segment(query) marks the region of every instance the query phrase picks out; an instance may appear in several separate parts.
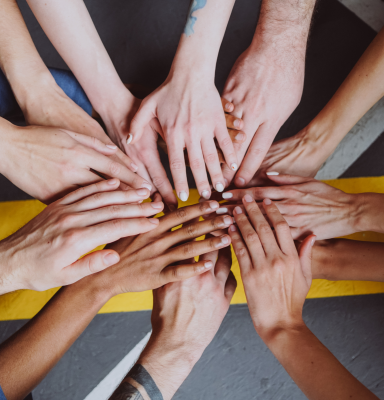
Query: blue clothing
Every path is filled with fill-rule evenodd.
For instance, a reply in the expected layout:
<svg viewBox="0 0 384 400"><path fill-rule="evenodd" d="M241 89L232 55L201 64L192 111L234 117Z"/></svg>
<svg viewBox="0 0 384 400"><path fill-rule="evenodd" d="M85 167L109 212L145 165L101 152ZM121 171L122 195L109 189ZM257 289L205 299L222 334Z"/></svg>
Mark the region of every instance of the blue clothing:
<svg viewBox="0 0 384 400"><path fill-rule="evenodd" d="M5 396L1 387L0 388L0 400L7 400Z"/></svg>
<svg viewBox="0 0 384 400"><path fill-rule="evenodd" d="M92 106L87 97L84 91L77 80L71 72L55 68L48 68L57 83L69 98L70 98L79 106L90 115L92 114ZM11 88L3 72L0 69L0 117L7 118L22 118L23 116L20 107L19 107Z"/></svg>

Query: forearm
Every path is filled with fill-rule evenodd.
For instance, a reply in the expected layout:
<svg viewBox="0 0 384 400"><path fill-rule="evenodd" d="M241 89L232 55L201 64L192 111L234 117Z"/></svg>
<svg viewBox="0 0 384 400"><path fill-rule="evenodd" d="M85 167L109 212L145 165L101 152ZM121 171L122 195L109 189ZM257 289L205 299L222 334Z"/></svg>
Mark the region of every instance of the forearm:
<svg viewBox="0 0 384 400"><path fill-rule="evenodd" d="M37 315L15 334L0 346L0 384L8 400L24 398L45 376L54 366L88 325L101 307L108 299L102 291L95 290L89 283L89 279L84 279L75 284L62 288Z"/></svg>
<svg viewBox="0 0 384 400"><path fill-rule="evenodd" d="M353 398L360 399L377 399L377 397L372 393L353 376L312 333L304 324L293 329L282 329L264 338L263 339L269 348L291 377L309 400L338 399L340 400Z"/></svg>
<svg viewBox="0 0 384 400"><path fill-rule="evenodd" d="M359 280L384 282L384 266L383 262L384 256L384 243L378 243L366 242L343 239L332 239L330 240L319 241L312 247L312 273L314 279L325 279L333 281L344 280Z"/></svg>
<svg viewBox="0 0 384 400"><path fill-rule="evenodd" d="M308 135L311 141L315 142L317 147L326 150L325 159L332 153L343 138L360 119L378 100L384 96L384 30L381 30L362 56L334 95L322 110L306 128Z"/></svg>

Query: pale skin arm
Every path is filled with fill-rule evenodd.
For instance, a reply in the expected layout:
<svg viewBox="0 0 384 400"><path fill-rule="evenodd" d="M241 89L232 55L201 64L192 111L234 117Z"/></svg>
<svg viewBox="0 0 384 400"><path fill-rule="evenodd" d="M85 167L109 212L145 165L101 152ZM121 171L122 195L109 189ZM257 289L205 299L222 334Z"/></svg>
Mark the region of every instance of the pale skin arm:
<svg viewBox="0 0 384 400"><path fill-rule="evenodd" d="M374 104L384 96L384 85L383 81L384 71L384 29L382 29L375 38L331 99L316 117L303 130L293 137L275 143L271 148L262 166L262 170L273 171L297 175L314 177L322 165L349 131Z"/></svg>

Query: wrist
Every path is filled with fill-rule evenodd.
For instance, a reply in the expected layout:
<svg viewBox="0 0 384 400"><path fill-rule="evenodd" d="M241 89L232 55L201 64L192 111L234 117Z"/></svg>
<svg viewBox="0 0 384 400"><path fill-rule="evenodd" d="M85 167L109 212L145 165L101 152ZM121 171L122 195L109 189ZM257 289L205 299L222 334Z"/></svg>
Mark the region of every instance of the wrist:
<svg viewBox="0 0 384 400"><path fill-rule="evenodd" d="M10 243L9 245L9 240L5 239L0 242L0 295L22 289L26 289L27 285L24 281L22 274L23 268L18 268L18 264L15 260L16 256L14 247Z"/></svg>
<svg viewBox="0 0 384 400"><path fill-rule="evenodd" d="M266 345L270 348L274 346L277 343L281 341L282 337L292 336L296 336L301 334L308 329L303 320L301 319L292 324L276 326L272 328L261 330L256 329L257 332Z"/></svg>
<svg viewBox="0 0 384 400"><path fill-rule="evenodd" d="M8 121L0 117L0 140L1 144L0 149L0 160L1 158L0 167L0 173L8 177L7 171L11 168L12 160L14 161L14 157L13 150L16 147L14 143L18 132L19 128Z"/></svg>
<svg viewBox="0 0 384 400"><path fill-rule="evenodd" d="M383 224L381 223L383 215L383 205L384 195L376 193L360 193L358 194L353 194L353 203L352 207L353 213L351 213L352 221L355 232L371 231L378 232L384 232Z"/></svg>

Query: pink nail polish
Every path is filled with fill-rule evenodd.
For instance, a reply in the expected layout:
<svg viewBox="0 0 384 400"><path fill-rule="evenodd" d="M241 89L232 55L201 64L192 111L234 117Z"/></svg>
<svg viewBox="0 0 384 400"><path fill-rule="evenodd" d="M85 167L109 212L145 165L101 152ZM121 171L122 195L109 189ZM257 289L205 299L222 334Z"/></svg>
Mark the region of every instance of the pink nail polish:
<svg viewBox="0 0 384 400"><path fill-rule="evenodd" d="M253 202L253 198L248 194L247 193L244 197L245 202L249 203L252 202Z"/></svg>
<svg viewBox="0 0 384 400"><path fill-rule="evenodd" d="M242 214L242 210L241 207L237 206L234 210L236 214Z"/></svg>

